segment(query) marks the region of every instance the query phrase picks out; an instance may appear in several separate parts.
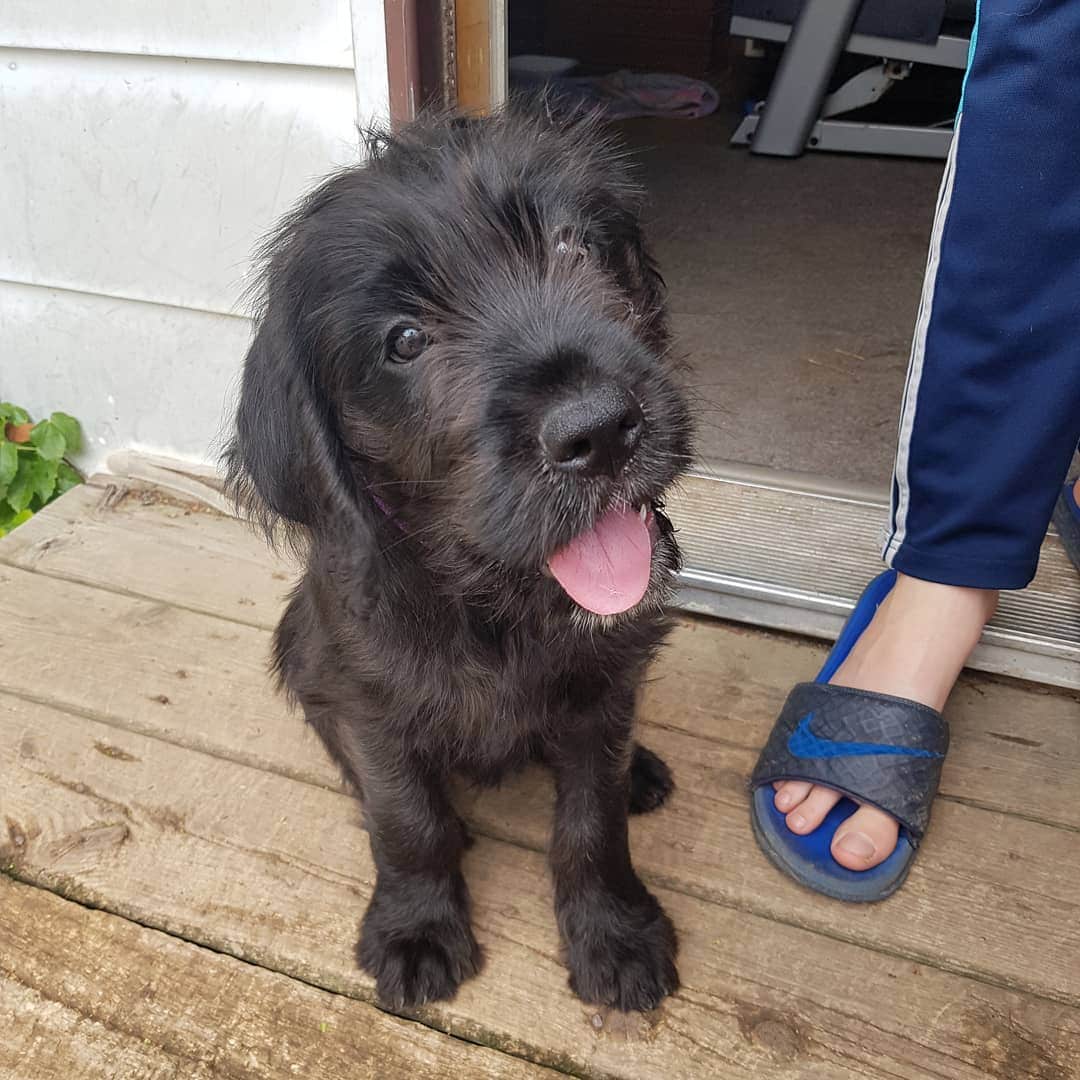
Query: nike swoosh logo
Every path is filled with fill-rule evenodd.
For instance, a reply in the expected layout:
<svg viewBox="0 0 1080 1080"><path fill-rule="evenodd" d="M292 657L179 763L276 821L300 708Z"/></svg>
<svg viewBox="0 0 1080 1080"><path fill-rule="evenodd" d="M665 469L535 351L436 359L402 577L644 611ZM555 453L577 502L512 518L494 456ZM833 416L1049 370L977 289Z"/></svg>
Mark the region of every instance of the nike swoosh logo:
<svg viewBox="0 0 1080 1080"><path fill-rule="evenodd" d="M788 738L787 748L797 758L825 758L854 756L893 755L936 759L944 757L940 753L924 749L878 743L833 740L816 735L810 727L815 713L811 712L802 718L798 726Z"/></svg>

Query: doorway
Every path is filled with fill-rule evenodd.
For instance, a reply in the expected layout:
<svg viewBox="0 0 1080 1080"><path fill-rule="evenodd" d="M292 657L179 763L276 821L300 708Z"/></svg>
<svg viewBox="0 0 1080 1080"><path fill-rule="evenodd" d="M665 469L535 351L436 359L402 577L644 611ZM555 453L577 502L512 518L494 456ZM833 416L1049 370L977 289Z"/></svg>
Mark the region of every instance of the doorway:
<svg viewBox="0 0 1080 1080"><path fill-rule="evenodd" d="M879 536L886 519L897 419L942 166L940 159L902 156L903 142L886 154L808 152L796 158L761 156L732 141L773 87L791 25L801 4L796 0L456 0L457 68L482 89L474 108L497 108L519 71L602 78L618 71L670 73L705 83L717 93L716 109L700 119L642 117L612 122L638 162L648 197L646 228L666 281L677 348L688 361L699 421L699 467L672 502L687 562L681 601L687 609L827 637L834 636L863 585L878 569ZM938 131L951 122L962 82L963 19L952 0L921 0L905 7L905 39L883 39L879 32L895 7L889 0L867 0L826 87L849 106L877 63L890 79L889 93L841 118L874 130ZM1060 683L1080 679L1080 583L1053 541L1046 546L1041 574L1029 591L1008 596L972 663L977 667Z"/></svg>

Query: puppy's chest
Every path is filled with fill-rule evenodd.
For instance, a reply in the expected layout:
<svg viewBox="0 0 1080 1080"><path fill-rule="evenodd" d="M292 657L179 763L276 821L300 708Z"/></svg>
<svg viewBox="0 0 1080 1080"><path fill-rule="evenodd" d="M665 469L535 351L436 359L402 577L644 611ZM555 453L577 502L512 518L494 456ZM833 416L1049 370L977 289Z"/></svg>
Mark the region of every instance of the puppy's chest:
<svg viewBox="0 0 1080 1080"><path fill-rule="evenodd" d="M489 728L493 722L504 727L531 728L541 726L554 714L565 711L570 684L577 676L554 658L536 652L529 663L522 657L471 657L453 671L450 677L453 688L454 710L461 725L466 728Z"/></svg>
<svg viewBox="0 0 1080 1080"><path fill-rule="evenodd" d="M482 744L495 756L513 754L517 743L548 735L567 718L594 705L617 673L611 659L558 645L524 633L501 638L473 636L443 658L449 692L444 722L454 728L459 739Z"/></svg>

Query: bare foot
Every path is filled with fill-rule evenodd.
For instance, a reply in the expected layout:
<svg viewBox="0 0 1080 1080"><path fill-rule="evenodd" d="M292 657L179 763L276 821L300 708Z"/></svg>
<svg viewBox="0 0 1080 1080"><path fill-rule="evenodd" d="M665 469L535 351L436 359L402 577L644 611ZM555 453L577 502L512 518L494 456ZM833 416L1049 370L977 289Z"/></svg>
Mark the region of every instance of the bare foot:
<svg viewBox="0 0 1080 1080"><path fill-rule="evenodd" d="M833 684L875 691L914 700L940 711L986 623L996 609L997 591L947 586L898 574L894 587L878 609L872 621L833 678ZM850 870L867 870L879 864L894 851L899 833L896 820L875 807L862 806L838 827L830 848L835 860ZM799 781L776 783L775 806L786 815L787 826L795 833L806 834L817 828L842 795L830 788Z"/></svg>
<svg viewBox="0 0 1080 1080"><path fill-rule="evenodd" d="M1078 477L1073 488L1073 497L1075 502L1080 506L1080 477Z"/></svg>

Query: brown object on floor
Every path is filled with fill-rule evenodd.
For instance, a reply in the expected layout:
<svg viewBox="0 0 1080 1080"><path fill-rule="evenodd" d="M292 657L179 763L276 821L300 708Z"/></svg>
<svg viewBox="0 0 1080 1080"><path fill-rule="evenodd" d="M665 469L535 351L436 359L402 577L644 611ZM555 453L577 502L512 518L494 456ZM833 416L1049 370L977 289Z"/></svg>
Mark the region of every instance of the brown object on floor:
<svg viewBox="0 0 1080 1080"><path fill-rule="evenodd" d="M964 677L948 711L954 740L926 847L903 892L885 904L854 909L805 892L768 867L749 835L745 778L790 683L815 672L825 647L717 622L683 619L653 673L641 706L642 739L669 760L678 786L669 806L631 824L636 864L681 931L683 989L652 1016L623 1018L583 1006L565 986L544 861L552 799L548 777L536 769L490 793L463 792L458 802L478 840L464 861L487 965L456 997L403 1022L371 1009L372 981L350 965L348 952L372 887L373 869L354 804L314 738L271 690L265 669L270 634L291 575L240 522L145 485L99 480L70 492L0 542L0 869L23 885L0 882L0 1016L5 1026L0 1076L209 1076L211 1062L229 1076L540 1076L544 1066L572 1075L634 1077L921 1078L1066 1080L1080 1069L1080 809L1070 795L1080 771L1080 698L1001 678Z"/></svg>

